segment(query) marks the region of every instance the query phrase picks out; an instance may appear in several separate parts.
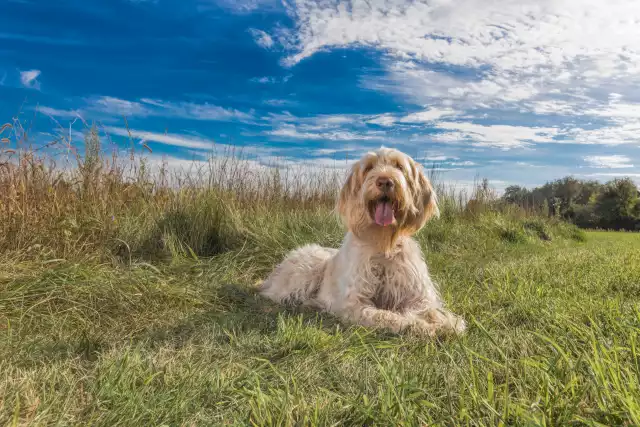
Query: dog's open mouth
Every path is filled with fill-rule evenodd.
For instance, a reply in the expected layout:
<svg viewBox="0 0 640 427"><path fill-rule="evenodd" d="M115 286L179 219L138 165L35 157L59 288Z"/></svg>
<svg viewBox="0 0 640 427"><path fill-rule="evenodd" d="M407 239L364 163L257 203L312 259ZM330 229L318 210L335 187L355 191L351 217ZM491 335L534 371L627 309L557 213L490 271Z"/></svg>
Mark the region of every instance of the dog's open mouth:
<svg viewBox="0 0 640 427"><path fill-rule="evenodd" d="M373 213L373 218L376 224L380 226L387 226L392 224L395 220L395 216L397 204L387 197L383 197L371 203L373 203L372 209Z"/></svg>

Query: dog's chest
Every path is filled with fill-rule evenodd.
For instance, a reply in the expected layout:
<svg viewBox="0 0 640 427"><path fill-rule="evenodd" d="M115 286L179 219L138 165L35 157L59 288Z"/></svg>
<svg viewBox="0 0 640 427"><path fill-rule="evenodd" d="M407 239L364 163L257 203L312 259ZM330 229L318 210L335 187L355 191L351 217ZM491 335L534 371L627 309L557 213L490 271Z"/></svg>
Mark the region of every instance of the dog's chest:
<svg viewBox="0 0 640 427"><path fill-rule="evenodd" d="M372 301L377 308L395 311L403 311L420 301L420 285L416 276L416 271L415 266L403 259L373 259L371 265L369 282L372 286Z"/></svg>

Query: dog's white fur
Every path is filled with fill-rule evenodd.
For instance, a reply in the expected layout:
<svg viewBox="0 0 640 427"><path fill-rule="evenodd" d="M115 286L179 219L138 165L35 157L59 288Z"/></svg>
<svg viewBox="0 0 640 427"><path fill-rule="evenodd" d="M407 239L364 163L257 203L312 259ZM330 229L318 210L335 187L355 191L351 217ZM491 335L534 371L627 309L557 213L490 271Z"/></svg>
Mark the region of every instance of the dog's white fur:
<svg viewBox="0 0 640 427"><path fill-rule="evenodd" d="M279 303L298 303L334 313L345 321L396 332L408 330L421 335L432 336L445 333L462 333L465 329L465 321L446 310L435 284L431 279L419 245L411 236L419 230L430 217L439 215L435 193L421 166L405 154L393 149L382 148L374 152L368 153L354 165L340 193L336 209L349 230L340 249L325 248L312 244L297 249L288 254L261 285L260 294ZM375 206L382 198L393 202L395 216L391 225L381 226L375 222ZM392 189L377 185L381 178L392 181Z"/></svg>

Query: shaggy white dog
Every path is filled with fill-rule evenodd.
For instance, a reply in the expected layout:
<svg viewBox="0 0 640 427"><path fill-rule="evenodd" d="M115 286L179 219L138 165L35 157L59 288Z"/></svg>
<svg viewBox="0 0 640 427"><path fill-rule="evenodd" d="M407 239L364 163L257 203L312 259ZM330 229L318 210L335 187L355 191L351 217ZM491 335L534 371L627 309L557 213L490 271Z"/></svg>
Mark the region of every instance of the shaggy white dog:
<svg viewBox="0 0 640 427"><path fill-rule="evenodd" d="M407 155L397 150L382 148L375 152L368 153L354 165L340 193L336 209L349 230L340 249L324 248L313 244L293 250L260 286L260 294L279 303L299 303L333 313L348 322L398 332L406 330L422 335L430 336L449 333L462 333L465 329L465 321L446 310L435 285L431 279L419 245L411 236L419 230L431 216L439 215L436 195L420 165Z"/></svg>

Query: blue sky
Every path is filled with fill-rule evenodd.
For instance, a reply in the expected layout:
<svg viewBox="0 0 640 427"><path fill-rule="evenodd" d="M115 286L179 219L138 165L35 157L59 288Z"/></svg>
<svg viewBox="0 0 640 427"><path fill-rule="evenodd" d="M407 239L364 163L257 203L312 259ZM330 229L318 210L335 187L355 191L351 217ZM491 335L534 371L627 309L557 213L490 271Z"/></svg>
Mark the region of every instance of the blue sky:
<svg viewBox="0 0 640 427"><path fill-rule="evenodd" d="M60 0L52 3L33 0L4 0L0 20L0 112L6 121L17 116L31 127L34 144L46 144L63 127L79 144L83 121L98 121L111 142L123 149L129 145L124 115L136 142L144 141L154 152L148 156L180 164L185 160L203 160L213 146L240 145L264 162L307 163L315 167L343 167L345 160L382 145L400 148L428 165L437 162L446 180L466 185L478 176L489 178L498 189L510 184L535 185L570 174L583 178L604 180L626 175L640 181L640 13L640 3L635 0L315 0Z"/></svg>

